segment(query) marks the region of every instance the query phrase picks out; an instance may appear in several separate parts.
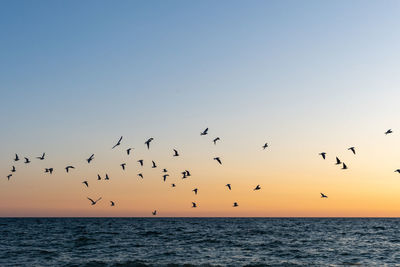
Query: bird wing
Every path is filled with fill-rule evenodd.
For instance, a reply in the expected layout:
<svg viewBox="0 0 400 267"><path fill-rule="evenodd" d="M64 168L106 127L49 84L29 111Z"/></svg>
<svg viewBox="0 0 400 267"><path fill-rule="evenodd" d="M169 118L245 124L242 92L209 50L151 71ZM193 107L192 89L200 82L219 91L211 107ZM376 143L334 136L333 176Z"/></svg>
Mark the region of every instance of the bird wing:
<svg viewBox="0 0 400 267"><path fill-rule="evenodd" d="M101 197L95 201L96 203L103 198Z"/></svg>
<svg viewBox="0 0 400 267"><path fill-rule="evenodd" d="M94 203L96 202L92 199L88 197L86 198L91 201L93 203Z"/></svg>

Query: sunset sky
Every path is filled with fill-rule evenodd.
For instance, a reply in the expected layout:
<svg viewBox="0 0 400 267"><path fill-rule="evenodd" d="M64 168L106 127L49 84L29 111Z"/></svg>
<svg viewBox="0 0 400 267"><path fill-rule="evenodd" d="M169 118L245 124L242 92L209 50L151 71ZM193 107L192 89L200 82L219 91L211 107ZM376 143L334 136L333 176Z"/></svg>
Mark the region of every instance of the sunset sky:
<svg viewBox="0 0 400 267"><path fill-rule="evenodd" d="M400 216L400 174L394 172L400 165L400 1L363 1L53 1L11 1L0 3L0 124L0 216L149 216L154 209L163 216ZM14 153L31 159L31 163L13 162ZM334 164L336 155L347 164L347 171ZM97 181L97 174L109 173L110 181ZM193 176L182 181L181 172L188 169ZM161 169L167 168L170 175L164 184ZM14 164L17 170L9 182L6 178ZM104 198L92 207L87 197L96 198ZM121 135L125 136L120 147L111 149ZM149 151L143 143L150 137L154 138ZM71 164L77 168L67 174L63 168ZM43 174L46 167L55 168L53 175ZM93 152L96 157L90 165L85 161ZM174 147L180 152L181 157L172 157ZM351 146L356 147L356 156L346 149ZM44 161L36 160L44 151L47 157ZM222 159L222 166L212 159L217 155ZM221 140L216 146L211 142L217 135ZM134 147L133 155L127 156L125 150ZM137 159L144 159L145 167L138 166ZM323 151L327 153L326 161L317 154ZM320 199L320 191L328 195L329 199ZM384 131L393 128L393 134L385 136ZM210 134L199 136L207 126ZM252 191L258 183L263 188L259 191ZM191 208L191 201L198 203L198 209ZM200 190L197 196L190 190L196 187ZM266 150L261 149L265 141L270 145ZM226 183L232 184L232 191L227 191ZM159 168L151 169L151 159ZM81 183L85 180L89 181L89 189ZM126 172L119 165L127 162ZM109 200L115 201L116 207L110 207ZM239 207L233 209L232 202L238 202ZM143 172L143 181L136 176Z"/></svg>

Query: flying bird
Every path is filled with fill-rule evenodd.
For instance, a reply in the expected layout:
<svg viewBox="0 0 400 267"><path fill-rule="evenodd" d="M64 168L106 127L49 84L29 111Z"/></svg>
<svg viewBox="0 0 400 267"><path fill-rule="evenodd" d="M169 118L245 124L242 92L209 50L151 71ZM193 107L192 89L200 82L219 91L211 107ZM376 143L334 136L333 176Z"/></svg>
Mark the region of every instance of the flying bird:
<svg viewBox="0 0 400 267"><path fill-rule="evenodd" d="M152 162L152 168L156 168L157 167L155 162L153 160Z"/></svg>
<svg viewBox="0 0 400 267"><path fill-rule="evenodd" d="M110 205L113 206L115 206L115 203L112 201L110 201Z"/></svg>
<svg viewBox="0 0 400 267"><path fill-rule="evenodd" d="M326 194L320 193L321 194L321 198L328 198L328 196L324 195Z"/></svg>
<svg viewBox="0 0 400 267"><path fill-rule="evenodd" d="M45 173L49 173L52 174L53 172L53 168L45 168Z"/></svg>
<svg viewBox="0 0 400 267"><path fill-rule="evenodd" d="M179 156L179 154L177 150L175 149L173 149L174 153L173 157L174 156L175 157Z"/></svg>
<svg viewBox="0 0 400 267"><path fill-rule="evenodd" d="M139 162L142 167L143 165L143 160L139 160L136 162Z"/></svg>
<svg viewBox="0 0 400 267"><path fill-rule="evenodd" d="M16 170L15 166L12 166L12 168L11 172L16 172Z"/></svg>
<svg viewBox="0 0 400 267"><path fill-rule="evenodd" d="M217 136L213 141L214 145L216 145L216 142L220 140L219 136L218 138Z"/></svg>
<svg viewBox="0 0 400 267"><path fill-rule="evenodd" d="M324 160L326 159L326 153L325 152L322 152L318 154L321 155Z"/></svg>
<svg viewBox="0 0 400 267"><path fill-rule="evenodd" d="M42 156L38 157L37 158L37 159L42 160L46 159L45 158L45 153L43 153Z"/></svg>
<svg viewBox="0 0 400 267"><path fill-rule="evenodd" d="M350 150L354 153L352 154L356 154L355 149L355 147L351 147L347 149Z"/></svg>
<svg viewBox="0 0 400 267"><path fill-rule="evenodd" d="M109 180L110 179L108 175L109 174L106 174L105 179L105 180Z"/></svg>
<svg viewBox="0 0 400 267"><path fill-rule="evenodd" d="M260 185L258 185L252 190L257 191L255 190L260 190L261 189Z"/></svg>
<svg viewBox="0 0 400 267"><path fill-rule="evenodd" d="M102 199L102 197L101 197L95 201L92 199L88 197L86 198L91 201L91 205L95 205L96 203Z"/></svg>
<svg viewBox="0 0 400 267"><path fill-rule="evenodd" d="M222 165L222 163L219 157L215 157L214 160L215 160L220 164ZM228 163L228 165L229 165L229 164Z"/></svg>
<svg viewBox="0 0 400 267"><path fill-rule="evenodd" d="M231 184L227 184L224 186L227 186L230 191L231 189Z"/></svg>
<svg viewBox="0 0 400 267"><path fill-rule="evenodd" d="M9 181L12 176L12 174L8 174L10 175L7 175L7 178Z"/></svg>
<svg viewBox="0 0 400 267"><path fill-rule="evenodd" d="M176 187L176 186L173 182L171 185L172 187Z"/></svg>
<svg viewBox="0 0 400 267"><path fill-rule="evenodd" d="M169 176L169 174L165 174L164 176L163 174L163 180L165 183L167 176Z"/></svg>
<svg viewBox="0 0 400 267"><path fill-rule="evenodd" d="M155 138L150 138L144 143L146 144L148 149L150 148L150 144L154 139Z"/></svg>
<svg viewBox="0 0 400 267"><path fill-rule="evenodd" d="M334 165L340 165L342 163L338 157L336 157L336 164Z"/></svg>
<svg viewBox="0 0 400 267"><path fill-rule="evenodd" d="M202 136L209 134L208 133L208 128L207 128L202 132L199 134Z"/></svg>
<svg viewBox="0 0 400 267"><path fill-rule="evenodd" d="M164 168L163 171L165 174L167 171L167 169Z"/></svg>
<svg viewBox="0 0 400 267"><path fill-rule="evenodd" d="M88 164L89 163L94 159L94 154L92 154L87 160Z"/></svg>
<svg viewBox="0 0 400 267"><path fill-rule="evenodd" d="M15 154L14 162L15 161L19 161L19 158L17 154Z"/></svg>
<svg viewBox="0 0 400 267"><path fill-rule="evenodd" d="M152 213L153 216L157 215L157 210L154 210Z"/></svg>
<svg viewBox="0 0 400 267"><path fill-rule="evenodd" d="M233 207L238 207L239 206L237 202L234 202L233 205Z"/></svg>
<svg viewBox="0 0 400 267"><path fill-rule="evenodd" d="M86 185L87 188L88 186L88 182L86 181L81 182Z"/></svg>
<svg viewBox="0 0 400 267"><path fill-rule="evenodd" d="M69 169L74 169L76 168L72 166L69 166L65 167L67 174L69 171Z"/></svg>
<svg viewBox="0 0 400 267"><path fill-rule="evenodd" d="M266 143L261 147L265 150L268 146L268 143Z"/></svg>
<svg viewBox="0 0 400 267"><path fill-rule="evenodd" d="M343 165L342 169L347 169L347 167L345 163L343 163Z"/></svg>
<svg viewBox="0 0 400 267"><path fill-rule="evenodd" d="M393 130L389 129L385 132L385 135L390 134L393 132L391 131Z"/></svg>
<svg viewBox="0 0 400 267"><path fill-rule="evenodd" d="M186 173L186 171L182 172L183 177L181 178L183 179L187 178Z"/></svg>
<svg viewBox="0 0 400 267"><path fill-rule="evenodd" d="M192 202L192 208L196 208L197 206L198 205L194 202Z"/></svg>
<svg viewBox="0 0 400 267"><path fill-rule="evenodd" d="M119 165L121 166L124 171L125 169L126 163L123 163Z"/></svg>
<svg viewBox="0 0 400 267"><path fill-rule="evenodd" d="M128 148L126 151L128 156L129 154L130 156L130 153L133 148Z"/></svg>
<svg viewBox="0 0 400 267"><path fill-rule="evenodd" d="M191 176L190 172L187 170L185 170L186 174L187 177Z"/></svg>
<svg viewBox="0 0 400 267"><path fill-rule="evenodd" d="M192 190L195 194L196 195L197 195L198 189L196 188Z"/></svg>
<svg viewBox="0 0 400 267"><path fill-rule="evenodd" d="M143 175L144 174L140 173L137 175L143 179Z"/></svg>
<svg viewBox="0 0 400 267"><path fill-rule="evenodd" d="M398 169L393 172L398 172L400 175L400 169Z"/></svg>
<svg viewBox="0 0 400 267"><path fill-rule="evenodd" d="M23 163L27 164L31 162L30 161L27 157L23 158L25 159L25 162Z"/></svg>
<svg viewBox="0 0 400 267"><path fill-rule="evenodd" d="M98 173L97 178L97 180L101 180L101 177Z"/></svg>
<svg viewBox="0 0 400 267"><path fill-rule="evenodd" d="M113 149L121 144L122 138L123 140L123 136L121 136L117 143L111 148Z"/></svg>

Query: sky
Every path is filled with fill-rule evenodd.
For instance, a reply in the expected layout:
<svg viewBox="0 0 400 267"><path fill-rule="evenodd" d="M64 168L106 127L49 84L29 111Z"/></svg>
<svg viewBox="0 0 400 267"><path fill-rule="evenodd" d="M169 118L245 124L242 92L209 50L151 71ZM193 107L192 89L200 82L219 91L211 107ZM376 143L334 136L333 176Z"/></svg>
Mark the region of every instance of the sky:
<svg viewBox="0 0 400 267"><path fill-rule="evenodd" d="M394 172L400 165L400 106L398 102L400 95L400 1L174 1L2 1L0 11L0 141L0 216L120 216L124 217L149 216L157 209L159 216L277 217L396 217L400 215L400 174ZM32 163L13 162L14 153L31 159ZM349 168L344 171L334 164L337 155ZM162 181L162 168L167 168L170 174L166 182ZM193 175L188 179L181 179L181 172L187 169ZM97 181L97 174L111 176L109 181ZM103 199L93 207L86 197ZM149 151L143 143L150 137L154 138ZM8 182L7 177L13 165L18 169ZM120 136L124 137L120 147L111 149ZM67 174L63 168L71 164L77 168ZM85 161L93 152L96 158L89 164ZM51 166L55 171L51 176L43 172ZM208 127L210 134L200 137L200 132ZM216 146L211 142L216 136L222 139ZM129 147L135 148L129 157L124 151ZM356 147L356 156L346 149L352 146ZM145 167L138 166L137 159L144 159ZM180 152L180 157L172 157L174 148ZM325 161L319 155L320 151L328 153ZM42 161L37 159L44 151L47 158ZM157 163L158 168L151 168L151 159ZM320 199L320 192L328 195L328 199ZM222 166L212 159L221 157ZM126 163L126 171L121 170L120 163ZM261 146L267 142L270 146L264 151ZM230 192L224 185L228 183L233 186ZM198 208L191 208L191 202L197 202ZM394 134L383 134L390 127ZM258 183L262 190L252 191ZM238 202L239 207L233 209L232 202ZM195 188L199 189L198 196L191 192ZM141 172L144 176L143 181L136 175ZM88 180L88 189L81 183ZM110 208L110 199L117 204Z"/></svg>

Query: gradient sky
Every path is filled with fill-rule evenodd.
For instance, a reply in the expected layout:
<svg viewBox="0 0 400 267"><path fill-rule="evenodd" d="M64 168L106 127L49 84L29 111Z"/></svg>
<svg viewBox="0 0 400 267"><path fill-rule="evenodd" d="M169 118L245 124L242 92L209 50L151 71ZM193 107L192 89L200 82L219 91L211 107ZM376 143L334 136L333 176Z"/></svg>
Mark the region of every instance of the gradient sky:
<svg viewBox="0 0 400 267"><path fill-rule="evenodd" d="M163 216L400 216L400 175L393 171L400 167L400 1L67 1L2 1L0 11L0 122L2 126L0 133L0 216L148 216L154 208ZM32 158L32 164L12 163L14 153ZM333 164L337 155L350 167L345 172ZM104 197L97 206L91 206L86 197ZM165 167L171 172L166 184L162 182L161 171ZM97 173L110 175L111 181L96 182ZM193 176L182 181L180 172L188 168ZM144 147L144 140L155 137L150 152ZM120 149L110 149L122 134L124 138ZM6 178L13 164L18 169L9 182ZM44 167L55 167L53 176L44 175ZM124 150L128 147L135 147L132 157L126 157ZM65 174L64 167L71 164L77 168L69 174ZM172 148L180 150L181 158L172 158ZM208 136L202 137L198 134L206 127L210 128ZM89 166L85 161L93 152L96 158ZM35 160L43 151L48 155L45 161ZM224 163L220 167L212 158L219 155ZM136 162L140 157L146 160L142 170ZM150 162L153 158L161 168L151 169ZM317 154L322 151L328 152L324 162ZM221 142L214 147L212 138L221 137ZM357 147L356 157L347 148L351 146ZM118 165L127 162L127 169L124 173ZM90 181L88 190L81 184L84 179ZM146 178L142 181L135 175L142 171ZM260 148L266 141L270 146L265 152ZM195 187L200 188L197 197L190 191ZM198 209L191 209L191 201L198 202ZM383 134L389 127L395 132L391 135ZM263 189L257 192L252 190L258 183ZM108 200L116 201L116 207L110 208ZM329 199L320 199L320 192L327 194ZM232 183L231 193L223 186ZM231 208L235 200L241 207ZM178 185L173 189L169 186L173 181Z"/></svg>

